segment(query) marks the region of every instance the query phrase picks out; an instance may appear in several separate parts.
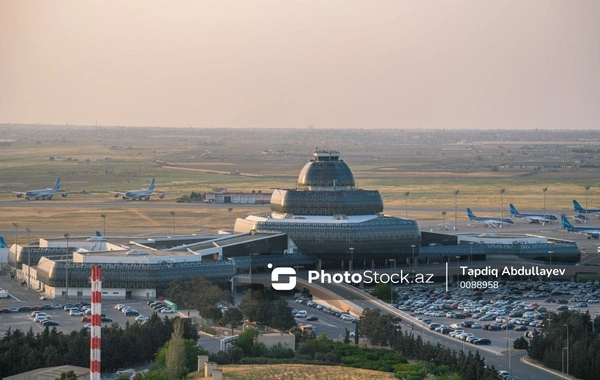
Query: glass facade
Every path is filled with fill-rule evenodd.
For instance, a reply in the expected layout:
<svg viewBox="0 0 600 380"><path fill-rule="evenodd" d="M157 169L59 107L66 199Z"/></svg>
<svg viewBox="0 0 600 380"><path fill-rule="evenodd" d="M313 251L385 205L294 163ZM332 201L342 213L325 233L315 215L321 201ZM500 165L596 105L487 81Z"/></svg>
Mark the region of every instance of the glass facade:
<svg viewBox="0 0 600 380"><path fill-rule="evenodd" d="M180 263L167 261L159 264L106 263L77 263L61 261L55 261L44 258L40 261L37 270L37 276L40 281L49 286L56 287L65 287L67 271L69 278L69 287L90 287L91 266L98 265L102 266L103 288L114 288L141 289L145 288L166 289L171 281L181 279L189 279L195 277L205 277L216 284L227 284L235 272L235 267L232 261L218 261L184 262Z"/></svg>
<svg viewBox="0 0 600 380"><path fill-rule="evenodd" d="M314 187L349 188L355 187L355 181L353 173L346 163L339 159L339 152L331 151L319 151L314 154L314 160L306 164L300 172L297 183L297 188L309 190Z"/></svg>
<svg viewBox="0 0 600 380"><path fill-rule="evenodd" d="M420 229L417 221L392 217L379 216L364 222L356 223L303 223L279 221L266 221L256 223L259 230L285 231L302 253L319 258L338 259L348 258L350 248L354 248L354 259L387 259L392 258L401 259L411 257L413 250L412 245L415 245L415 254L419 253L420 237Z"/></svg>
<svg viewBox="0 0 600 380"><path fill-rule="evenodd" d="M275 212L296 214L297 215L333 215L337 214L352 215L371 215L383 212L383 200L378 190L356 190L328 191L311 191L279 190L274 192L271 198L271 210Z"/></svg>
<svg viewBox="0 0 600 380"><path fill-rule="evenodd" d="M32 266L37 265L41 257L50 257L67 256L72 257L72 253L75 251L75 247L69 247L69 250L65 247L53 247L49 248L33 247L21 247L16 254L10 250L8 254L8 264L19 269L22 264L27 264L29 259Z"/></svg>

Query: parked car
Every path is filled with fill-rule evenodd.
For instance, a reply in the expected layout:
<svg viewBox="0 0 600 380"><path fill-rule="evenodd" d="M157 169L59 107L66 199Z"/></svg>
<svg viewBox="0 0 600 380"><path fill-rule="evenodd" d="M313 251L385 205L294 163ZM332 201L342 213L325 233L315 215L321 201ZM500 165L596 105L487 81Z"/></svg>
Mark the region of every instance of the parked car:
<svg viewBox="0 0 600 380"><path fill-rule="evenodd" d="M483 338L481 339L477 339L471 342L474 344L477 345L491 345L491 341L489 339Z"/></svg>
<svg viewBox="0 0 600 380"><path fill-rule="evenodd" d="M309 316L305 319L308 321L314 321L318 320L318 317L314 315L310 315L312 316Z"/></svg>
<svg viewBox="0 0 600 380"><path fill-rule="evenodd" d="M89 317L82 317L81 320L81 322L89 322L87 323L91 322L91 318Z"/></svg>
<svg viewBox="0 0 600 380"><path fill-rule="evenodd" d="M84 316L84 313L81 311L77 309L72 309L71 311L70 309L69 315L72 316Z"/></svg>
<svg viewBox="0 0 600 380"><path fill-rule="evenodd" d="M105 323L109 323L113 322L113 320L109 318L105 317L101 317L101 322Z"/></svg>
<svg viewBox="0 0 600 380"><path fill-rule="evenodd" d="M48 319L40 323L44 326L57 326L60 324L52 320Z"/></svg>

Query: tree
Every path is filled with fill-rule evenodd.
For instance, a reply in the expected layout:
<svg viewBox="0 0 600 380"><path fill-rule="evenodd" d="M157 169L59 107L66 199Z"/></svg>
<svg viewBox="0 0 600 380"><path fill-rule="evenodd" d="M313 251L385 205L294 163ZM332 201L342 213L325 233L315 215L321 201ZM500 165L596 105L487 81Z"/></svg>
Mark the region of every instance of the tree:
<svg viewBox="0 0 600 380"><path fill-rule="evenodd" d="M246 356L250 356L251 354L252 347L256 338L259 334L258 330L252 328L248 328L241 332L238 336L232 343L233 346L241 349Z"/></svg>
<svg viewBox="0 0 600 380"><path fill-rule="evenodd" d="M248 320L264 325L280 329L289 329L297 324L291 313L292 308L277 294L268 290L257 290L253 291L249 290L239 304L239 308Z"/></svg>
<svg viewBox="0 0 600 380"><path fill-rule="evenodd" d="M55 380L77 380L77 376L75 375L74 371L70 370L71 371L63 372L61 373L59 378L55 378Z"/></svg>
<svg viewBox="0 0 600 380"><path fill-rule="evenodd" d="M223 316L219 322L220 325L231 325L231 334L234 335L234 328L241 324L243 320L243 313L237 308L228 308L223 315Z"/></svg>
<svg viewBox="0 0 600 380"><path fill-rule="evenodd" d="M375 287L371 294L373 296L387 303L391 302L398 297L398 293L395 291L392 292L392 283L378 283Z"/></svg>
<svg viewBox="0 0 600 380"><path fill-rule="evenodd" d="M527 349L529 345L528 341L523 337L520 337L514 341L513 346L514 349Z"/></svg>
<svg viewBox="0 0 600 380"><path fill-rule="evenodd" d="M346 327L345 329L344 342L345 344L349 344L350 342L350 333L348 329Z"/></svg>
<svg viewBox="0 0 600 380"><path fill-rule="evenodd" d="M182 338L183 334L183 324L180 318L173 323L173 330L166 355L166 363L167 379L172 380L183 378L186 372L185 370L184 343Z"/></svg>

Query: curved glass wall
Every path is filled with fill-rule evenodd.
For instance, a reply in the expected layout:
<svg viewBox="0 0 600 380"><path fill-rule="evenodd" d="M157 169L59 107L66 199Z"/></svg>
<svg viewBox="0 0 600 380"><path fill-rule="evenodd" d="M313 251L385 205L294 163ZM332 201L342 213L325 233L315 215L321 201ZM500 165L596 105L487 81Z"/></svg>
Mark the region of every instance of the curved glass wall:
<svg viewBox="0 0 600 380"><path fill-rule="evenodd" d="M55 247L46 248L36 247L26 247L19 247L16 255L11 249L8 254L8 264L14 267L19 267L23 264L27 264L29 259L32 266L37 265L42 257L63 256L72 257L72 253L75 251L75 247Z"/></svg>
<svg viewBox="0 0 600 380"><path fill-rule="evenodd" d="M159 264L106 263L99 264L91 263L77 263L61 261L53 261L44 257L38 265L37 274L38 279L49 286L58 287L65 287L67 272L69 277L69 287L90 287L91 266L98 265L102 266L103 288L127 288L131 289L142 288L149 288L166 289L171 281L181 279L187 279L202 276L215 283L227 283L235 273L235 265L229 261L184 262L180 263L167 262Z"/></svg>
<svg viewBox="0 0 600 380"><path fill-rule="evenodd" d="M333 161L313 161L306 164L301 171L298 178L297 185L298 189L309 189L313 187L330 187L351 188L355 186L355 180L352 171L345 162L335 160Z"/></svg>
<svg viewBox="0 0 600 380"><path fill-rule="evenodd" d="M275 222L265 221L256 223L259 230L281 231L286 233L302 253L319 258L334 259L338 258L342 259L347 258L350 248L354 248L354 259L409 258L413 252L412 244L416 246L414 252L418 256L420 241L420 229L418 223L412 220L381 216L361 223L316 223Z"/></svg>
<svg viewBox="0 0 600 380"><path fill-rule="evenodd" d="M330 191L307 191L285 190L278 190L273 192L271 199L271 210L275 212L286 213L290 213L298 215L332 215L336 214L353 215L372 215L383 212L383 201L380 193L376 190L352 190Z"/></svg>

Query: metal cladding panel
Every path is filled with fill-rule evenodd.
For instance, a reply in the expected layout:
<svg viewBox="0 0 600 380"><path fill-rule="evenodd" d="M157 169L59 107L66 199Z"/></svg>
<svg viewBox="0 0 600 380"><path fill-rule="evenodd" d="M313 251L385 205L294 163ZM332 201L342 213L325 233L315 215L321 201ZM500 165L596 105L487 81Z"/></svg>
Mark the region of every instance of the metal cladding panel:
<svg viewBox="0 0 600 380"><path fill-rule="evenodd" d="M383 212L383 201L380 193L376 190L357 190L319 191L309 191L281 190L274 193L271 202L271 210L275 212L286 213L291 213L297 215L333 215L337 214L352 215L372 215Z"/></svg>
<svg viewBox="0 0 600 380"><path fill-rule="evenodd" d="M355 181L353 173L346 163L342 161L313 161L306 164L301 171L298 178L297 185L299 188L306 187L355 187Z"/></svg>
<svg viewBox="0 0 600 380"><path fill-rule="evenodd" d="M225 261L214 261L198 262L191 262L175 263L167 262L159 264L102 263L103 287L108 288L167 288L171 281L179 279L187 279L198 276L203 276L214 282L226 282L236 273L233 263ZM61 261L55 262L48 260L50 264L38 267L38 278L47 285L57 287L64 287L66 281L65 262ZM70 263L68 264L69 282L69 287L89 287L89 275L91 267L96 264L88 263Z"/></svg>
<svg viewBox="0 0 600 380"><path fill-rule="evenodd" d="M257 223L260 229L281 231L286 233L302 253L313 257L330 259L338 257L346 258L350 248L354 248L354 258L359 259L394 258L411 256L413 251L412 245L416 245L414 254L418 255L421 235L417 221L392 217L378 217L361 223L300 223L274 222L267 221Z"/></svg>

